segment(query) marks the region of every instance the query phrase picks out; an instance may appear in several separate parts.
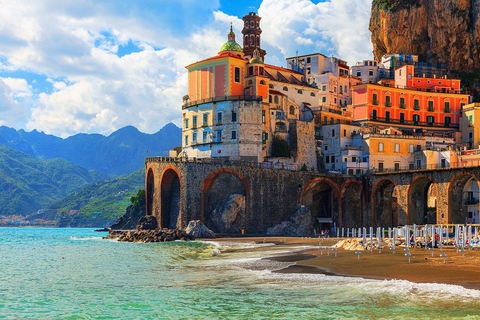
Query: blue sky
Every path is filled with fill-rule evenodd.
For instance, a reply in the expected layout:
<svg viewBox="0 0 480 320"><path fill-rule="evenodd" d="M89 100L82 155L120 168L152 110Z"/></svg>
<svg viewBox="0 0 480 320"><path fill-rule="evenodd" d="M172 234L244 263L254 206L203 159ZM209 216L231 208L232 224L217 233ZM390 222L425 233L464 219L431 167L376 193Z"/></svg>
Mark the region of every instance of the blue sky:
<svg viewBox="0 0 480 320"><path fill-rule="evenodd" d="M215 55L226 40L229 27L231 22L237 35L237 42L241 43L242 16L254 10L261 16L262 48L267 51L266 62L285 67L285 57L316 52L345 59L351 65L358 61L373 58L368 27L371 0L341 0L321 1L299 0L258 0L246 2L229 0L146 0L130 1L108 0L18 0L5 2L0 11L0 124L18 129L37 130L64 137L83 132L107 134L127 125L133 125L143 132L154 133L168 122L181 123L181 97L187 93L186 65Z"/></svg>

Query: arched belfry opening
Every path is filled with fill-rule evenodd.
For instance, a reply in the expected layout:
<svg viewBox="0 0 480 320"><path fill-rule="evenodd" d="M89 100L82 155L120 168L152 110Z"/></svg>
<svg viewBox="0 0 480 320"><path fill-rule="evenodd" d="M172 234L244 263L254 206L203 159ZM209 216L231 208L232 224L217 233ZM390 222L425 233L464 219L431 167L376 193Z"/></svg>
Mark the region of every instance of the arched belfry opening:
<svg viewBox="0 0 480 320"><path fill-rule="evenodd" d="M163 172L160 184L161 194L161 200L160 219L157 218L159 221L161 228L177 229L179 227L178 222L180 211L180 192L181 184L179 175L176 170L172 168L168 168Z"/></svg>
<svg viewBox="0 0 480 320"><path fill-rule="evenodd" d="M146 215L153 215L153 210L154 190L154 175L153 171L150 167L148 170L146 182Z"/></svg>
<svg viewBox="0 0 480 320"><path fill-rule="evenodd" d="M399 225L399 220L398 193L396 185L389 179L384 179L377 182L372 190L372 226L377 227L394 227Z"/></svg>
<svg viewBox="0 0 480 320"><path fill-rule="evenodd" d="M422 176L423 177L418 177L412 181L408 189L408 215L407 224L437 224L437 187L430 178Z"/></svg>
<svg viewBox="0 0 480 320"><path fill-rule="evenodd" d="M337 223L338 219L338 189L333 181L325 178L324 179L312 180L307 186L304 192L304 197L303 202L309 209L312 215L314 228L318 230L332 230L334 223Z"/></svg>
<svg viewBox="0 0 480 320"><path fill-rule="evenodd" d="M448 214L449 214L448 223L456 224L475 223L479 223L479 185L477 180L473 175L466 173L458 175L450 182L448 194L448 207L449 205Z"/></svg>
<svg viewBox="0 0 480 320"><path fill-rule="evenodd" d="M216 233L224 233L235 234L247 229L247 215L246 215L248 187L245 180L236 172L232 170L222 169L211 173L204 181L202 185L203 207L203 211L202 219L204 224L210 229Z"/></svg>
<svg viewBox="0 0 480 320"><path fill-rule="evenodd" d="M341 227L352 228L358 228L364 226L363 219L363 206L364 204L363 189L362 185L358 182L351 182L346 184L346 185L342 191L341 202L341 209L342 217L341 222Z"/></svg>

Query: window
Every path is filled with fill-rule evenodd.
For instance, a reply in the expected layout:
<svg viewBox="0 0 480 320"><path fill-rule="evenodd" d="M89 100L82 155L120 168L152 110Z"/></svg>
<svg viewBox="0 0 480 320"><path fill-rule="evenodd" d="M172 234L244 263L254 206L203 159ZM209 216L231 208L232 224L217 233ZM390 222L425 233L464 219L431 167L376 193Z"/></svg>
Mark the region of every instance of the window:
<svg viewBox="0 0 480 320"><path fill-rule="evenodd" d="M383 162L379 162L378 165L378 169L381 173L383 170L384 166Z"/></svg>
<svg viewBox="0 0 480 320"><path fill-rule="evenodd" d="M306 58L306 63L310 63L311 62L311 58L309 57Z"/></svg>
<svg viewBox="0 0 480 320"><path fill-rule="evenodd" d="M336 130L332 129L332 134L331 132L332 137L335 137L335 131ZM332 120L333 120L333 119L332 118Z"/></svg>
<svg viewBox="0 0 480 320"><path fill-rule="evenodd" d="M233 76L235 76L234 81L238 83L240 82L240 68L236 67L235 67L234 71L235 75Z"/></svg>
<svg viewBox="0 0 480 320"><path fill-rule="evenodd" d="M315 95L312 91L310 94L310 96L315 97Z"/></svg>
<svg viewBox="0 0 480 320"><path fill-rule="evenodd" d="M251 66L249 68L249 74L250 76L254 75L254 68L255 67Z"/></svg>
<svg viewBox="0 0 480 320"><path fill-rule="evenodd" d="M331 159L331 163L334 163L335 162L335 158L332 154Z"/></svg>
<svg viewBox="0 0 480 320"><path fill-rule="evenodd" d="M450 113L450 102L446 101L444 103L444 112L446 113Z"/></svg>
<svg viewBox="0 0 480 320"><path fill-rule="evenodd" d="M329 163L330 162L330 158L327 154L326 159L326 163Z"/></svg>
<svg viewBox="0 0 480 320"><path fill-rule="evenodd" d="M261 85L265 85L266 84L264 80L261 80L259 84Z"/></svg>
<svg viewBox="0 0 480 320"><path fill-rule="evenodd" d="M328 123L328 119L327 116L324 116L324 122L322 123L327 124Z"/></svg>
<svg viewBox="0 0 480 320"><path fill-rule="evenodd" d="M433 125L434 123L434 116L427 116L427 124L429 125Z"/></svg>
<svg viewBox="0 0 480 320"><path fill-rule="evenodd" d="M385 106L387 107L391 107L391 103L390 96L385 96Z"/></svg>
<svg viewBox="0 0 480 320"><path fill-rule="evenodd" d="M218 113L217 114L217 122L218 124L222 123L222 113L220 112Z"/></svg>
<svg viewBox="0 0 480 320"><path fill-rule="evenodd" d="M337 119L336 123L339 124L341 123L341 120L339 119Z"/></svg>
<svg viewBox="0 0 480 320"><path fill-rule="evenodd" d="M344 128L343 135L345 138L346 136L346 130Z"/></svg>
<svg viewBox="0 0 480 320"><path fill-rule="evenodd" d="M322 87L322 91L327 91L326 86L327 85L323 85Z"/></svg>
<svg viewBox="0 0 480 320"><path fill-rule="evenodd" d="M337 88L335 86L334 88L334 92L337 92Z"/></svg>
<svg viewBox="0 0 480 320"><path fill-rule="evenodd" d="M273 96L269 95L269 103L272 103L272 97Z"/></svg>
<svg viewBox="0 0 480 320"><path fill-rule="evenodd" d="M283 87L283 91L288 91L288 88L287 87Z"/></svg>
<svg viewBox="0 0 480 320"><path fill-rule="evenodd" d="M391 112L387 111L385 113L385 121L388 121L386 122L390 121L390 113Z"/></svg>
<svg viewBox="0 0 480 320"><path fill-rule="evenodd" d="M324 147L325 152L326 151L328 151L328 146L326 144Z"/></svg>
<svg viewBox="0 0 480 320"><path fill-rule="evenodd" d="M378 150L379 152L383 152L384 150L384 145L381 141L379 144L378 142Z"/></svg>
<svg viewBox="0 0 480 320"><path fill-rule="evenodd" d="M374 74L373 70L369 70L369 76L373 76Z"/></svg>
<svg viewBox="0 0 480 320"><path fill-rule="evenodd" d="M222 140L222 130L216 130L215 139L216 137L216 142L221 142Z"/></svg>
<svg viewBox="0 0 480 320"><path fill-rule="evenodd" d="M415 114L413 115L413 119L412 119L414 123L414 124L418 124L420 118L419 115Z"/></svg>
<svg viewBox="0 0 480 320"><path fill-rule="evenodd" d="M299 94L303 94L302 90L298 90L297 93Z"/></svg>
<svg viewBox="0 0 480 320"><path fill-rule="evenodd" d="M428 107L427 111L433 112L434 110L434 105L433 101L428 101Z"/></svg>
<svg viewBox="0 0 480 320"><path fill-rule="evenodd" d="M394 165L394 169L395 171L399 171L400 169L400 163L399 162L395 162Z"/></svg>
<svg viewBox="0 0 480 320"><path fill-rule="evenodd" d="M400 144L399 143L395 143L394 148L394 152L399 153L400 151Z"/></svg>
<svg viewBox="0 0 480 320"><path fill-rule="evenodd" d="M235 131L231 131L231 139L234 140L237 138L237 132Z"/></svg>
<svg viewBox="0 0 480 320"><path fill-rule="evenodd" d="M472 114L471 116L470 114L468 117L469 122L472 122L473 118Z"/></svg>
<svg viewBox="0 0 480 320"><path fill-rule="evenodd" d="M278 96L274 96L274 103L277 104L279 103L279 97Z"/></svg>
<svg viewBox="0 0 480 320"><path fill-rule="evenodd" d="M441 166L442 168L446 168L446 160L447 159L443 158L441 160Z"/></svg>
<svg viewBox="0 0 480 320"><path fill-rule="evenodd" d="M268 132L263 132L262 135L262 143L265 144L266 144L266 143L268 139Z"/></svg>
<svg viewBox="0 0 480 320"><path fill-rule="evenodd" d="M414 110L420 110L419 101L418 99L414 99Z"/></svg>
<svg viewBox="0 0 480 320"><path fill-rule="evenodd" d="M197 116L193 116L192 121L192 127L195 128L197 127Z"/></svg>
<svg viewBox="0 0 480 320"><path fill-rule="evenodd" d="M372 104L377 105L378 103L377 94L375 93L373 93L372 98Z"/></svg>
<svg viewBox="0 0 480 320"><path fill-rule="evenodd" d="M405 114L404 113L400 113L400 123L404 123L405 121Z"/></svg>
<svg viewBox="0 0 480 320"><path fill-rule="evenodd" d="M354 156L352 156L352 160L350 161L355 162L357 161L357 158Z"/></svg>
<svg viewBox="0 0 480 320"><path fill-rule="evenodd" d="M232 116L231 114L232 120L230 121L235 122L237 121L237 116L236 112L233 112L232 110Z"/></svg>
<svg viewBox="0 0 480 320"><path fill-rule="evenodd" d="M326 96L322 97L322 102L325 103L326 101L326 97L324 97Z"/></svg>
<svg viewBox="0 0 480 320"><path fill-rule="evenodd" d="M447 116L444 118L445 124L444 122L445 126L446 126L448 127L451 123L451 117Z"/></svg>
<svg viewBox="0 0 480 320"><path fill-rule="evenodd" d="M186 118L185 121L185 128L186 128L190 127L188 125L188 118Z"/></svg>
<svg viewBox="0 0 480 320"><path fill-rule="evenodd" d="M357 71L356 75L357 77L361 77L361 71Z"/></svg>
<svg viewBox="0 0 480 320"><path fill-rule="evenodd" d="M411 144L409 146L409 151L410 153L414 153L414 146L415 145Z"/></svg>
<svg viewBox="0 0 480 320"><path fill-rule="evenodd" d="M400 97L400 103L399 107L401 108L405 108L406 107L405 103L405 99L404 97Z"/></svg>
<svg viewBox="0 0 480 320"><path fill-rule="evenodd" d="M195 144L197 139L197 133L194 132L192 135L192 144Z"/></svg>
<svg viewBox="0 0 480 320"><path fill-rule="evenodd" d="M188 145L188 135L185 135L185 145Z"/></svg>
<svg viewBox="0 0 480 320"><path fill-rule="evenodd" d="M334 102L336 105L337 101L337 98L334 98Z"/></svg>
<svg viewBox="0 0 480 320"><path fill-rule="evenodd" d="M292 104L289 108L289 113L292 115L296 114L295 113L295 108Z"/></svg>
<svg viewBox="0 0 480 320"><path fill-rule="evenodd" d="M334 124L334 119L332 118L330 118L330 124Z"/></svg>
<svg viewBox="0 0 480 320"><path fill-rule="evenodd" d="M262 123L266 123L266 115L265 110L262 110Z"/></svg>
<svg viewBox="0 0 480 320"><path fill-rule="evenodd" d="M269 84L269 88L272 89L274 89L274 85L273 84Z"/></svg>
<svg viewBox="0 0 480 320"><path fill-rule="evenodd" d="M339 86L339 93L342 94L343 94L343 87L341 86Z"/></svg>
<svg viewBox="0 0 480 320"><path fill-rule="evenodd" d="M203 131L203 143L207 143L207 131Z"/></svg>
<svg viewBox="0 0 480 320"><path fill-rule="evenodd" d="M377 110L372 110L372 119L375 120L377 119Z"/></svg>
<svg viewBox="0 0 480 320"><path fill-rule="evenodd" d="M203 115L203 124L204 126L208 125L208 115L209 114L205 113Z"/></svg>

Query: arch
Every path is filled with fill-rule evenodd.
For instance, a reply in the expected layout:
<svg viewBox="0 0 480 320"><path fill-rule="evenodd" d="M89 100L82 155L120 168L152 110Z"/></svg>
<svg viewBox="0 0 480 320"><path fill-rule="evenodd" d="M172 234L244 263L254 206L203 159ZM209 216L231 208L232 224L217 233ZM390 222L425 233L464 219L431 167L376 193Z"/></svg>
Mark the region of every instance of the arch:
<svg viewBox="0 0 480 320"><path fill-rule="evenodd" d="M478 186L479 179L473 174L465 171L455 175L450 181L448 187L448 223L457 224L462 224L467 223L468 213L468 205L464 196L464 189L467 183L472 179L476 181ZM478 210L478 198L476 204L475 204Z"/></svg>
<svg viewBox="0 0 480 320"><path fill-rule="evenodd" d="M264 80L260 80L260 85L265 85L266 84Z"/></svg>
<svg viewBox="0 0 480 320"><path fill-rule="evenodd" d="M398 226L399 222L399 211L397 199L398 197L398 188L393 180L389 178L383 178L376 181L372 189L371 198L371 202L372 206L371 211L371 225L375 227L389 227Z"/></svg>
<svg viewBox="0 0 480 320"><path fill-rule="evenodd" d="M289 113L292 115L296 114L295 113L295 107L292 105L290 105L289 109Z"/></svg>
<svg viewBox="0 0 480 320"><path fill-rule="evenodd" d="M201 187L202 204L201 211L201 218L203 223L214 232L229 233L240 233L242 229L246 230L248 225L248 214L247 210L249 201L249 194L250 190L249 185L245 178L235 170L228 168L223 168L212 171L203 181Z"/></svg>
<svg viewBox="0 0 480 320"><path fill-rule="evenodd" d="M178 222L181 210L180 195L181 186L182 186L181 176L178 169L171 165L167 165L163 171L160 178L160 193L161 191L160 200L160 216L156 216L160 226L162 228L176 229L178 227Z"/></svg>
<svg viewBox="0 0 480 320"><path fill-rule="evenodd" d="M327 178L321 177L310 180L304 189L302 197L302 203L311 210L311 213L314 218L314 228L324 230L331 230L334 223L338 223L338 204L339 190L337 185L331 180Z"/></svg>
<svg viewBox="0 0 480 320"><path fill-rule="evenodd" d="M339 226L350 228L355 227L363 227L364 225L363 213L364 199L364 193L363 186L358 180L350 179L342 183L340 194Z"/></svg>
<svg viewBox="0 0 480 320"><path fill-rule="evenodd" d="M438 188L436 183L430 178L424 175L421 175L414 177L408 186L407 193L408 197L407 204L407 224L437 224L437 216L436 203L438 196Z"/></svg>
<svg viewBox="0 0 480 320"><path fill-rule="evenodd" d="M155 187L154 182L154 175L152 167L149 167L147 171L146 182L146 215L153 215L153 203Z"/></svg>

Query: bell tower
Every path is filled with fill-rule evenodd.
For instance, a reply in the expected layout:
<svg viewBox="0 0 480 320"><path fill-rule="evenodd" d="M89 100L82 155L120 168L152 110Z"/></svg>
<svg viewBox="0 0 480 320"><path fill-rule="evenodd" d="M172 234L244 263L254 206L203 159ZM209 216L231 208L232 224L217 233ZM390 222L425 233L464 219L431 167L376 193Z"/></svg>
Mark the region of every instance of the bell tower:
<svg viewBox="0 0 480 320"><path fill-rule="evenodd" d="M242 31L243 37L243 50L245 57L249 59L253 57L253 52L258 48L260 58L263 59L266 54L266 51L260 48L260 34L263 32L260 28L260 23L261 17L254 12L250 12L249 14L244 16L242 19L244 22L244 27Z"/></svg>

